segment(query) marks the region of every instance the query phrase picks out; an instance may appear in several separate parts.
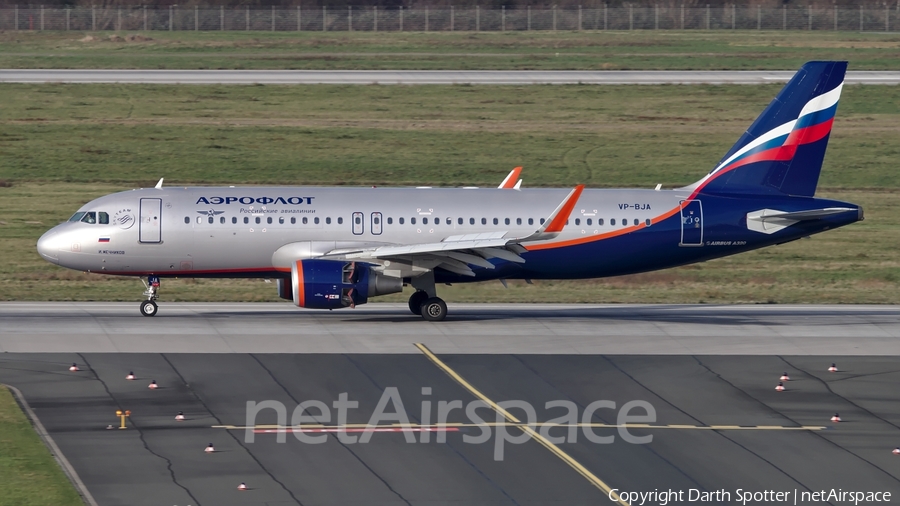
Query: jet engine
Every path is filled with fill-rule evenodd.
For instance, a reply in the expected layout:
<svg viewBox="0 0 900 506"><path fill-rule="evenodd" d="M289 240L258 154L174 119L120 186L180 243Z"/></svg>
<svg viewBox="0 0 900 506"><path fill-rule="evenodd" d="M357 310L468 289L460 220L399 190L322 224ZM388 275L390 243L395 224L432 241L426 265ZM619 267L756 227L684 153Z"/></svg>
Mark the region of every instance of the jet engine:
<svg viewBox="0 0 900 506"><path fill-rule="evenodd" d="M330 260L306 259L293 262L291 268L291 278L278 281L279 297L293 300L294 304L300 307L316 309L337 309L366 303L369 297L388 294L402 291L402 279L389 277L372 270L370 265L356 262Z"/></svg>

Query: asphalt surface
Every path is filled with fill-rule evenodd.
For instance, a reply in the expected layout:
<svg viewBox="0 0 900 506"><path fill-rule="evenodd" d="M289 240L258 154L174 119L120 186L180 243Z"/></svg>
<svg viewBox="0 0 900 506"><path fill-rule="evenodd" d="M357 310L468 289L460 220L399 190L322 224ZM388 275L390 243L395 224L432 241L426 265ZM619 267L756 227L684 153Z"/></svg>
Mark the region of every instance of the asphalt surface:
<svg viewBox="0 0 900 506"><path fill-rule="evenodd" d="M430 441L406 442L404 433L375 433L368 443L345 443L330 433L323 444L305 444L289 433L280 444L276 434L255 434L251 444L243 431L212 426L247 424L247 401L275 401L286 406L288 416L301 401L318 400L330 405L343 393L359 407L349 410L348 423L367 423L386 389L395 386L412 423L422 422L423 400L434 422L439 401L473 402L474 395L423 355L345 354L43 354L0 354L0 381L19 387L99 505L492 505L613 504L606 495L561 457L535 440L504 445L504 459L495 461L496 431L481 445L463 442L463 435L477 436L482 429L468 426L446 434L446 442L437 442L438 433L429 433ZM594 443L578 428L574 440L555 447L609 487L627 491L676 490L728 491L731 497L703 504L735 504L737 490L801 492L837 489L900 494L900 457L890 454L900 440L900 406L895 402L900 363L898 357L457 355L439 355L449 368L492 401L523 400L536 407L536 421L547 421L564 413L558 408L545 409L546 401L561 400L577 403L579 415L595 400L611 400L620 408L628 401L645 400L655 409L657 429L630 429L635 436L654 436L648 444L629 444L614 428L595 429L598 436L615 436L611 444ZM132 410L128 430L106 430L118 408ZM594 423L616 424L617 409L601 408L589 420ZM256 417L256 424L280 423L271 408ZM773 389L783 371L792 376L784 393ZM453 423L470 420L459 408L446 418ZM704 430L689 426L776 426ZM826 430L786 430L777 427L826 426ZM176 423L174 414L182 410L189 420ZM554 428L548 436L566 436L566 429ZM152 378L162 387L154 392L146 387ZM831 361L837 362L841 372L826 372ZM208 442L215 445L217 453L203 453ZM78 373L66 370L74 362L82 368ZM484 407L479 416L490 420L490 410ZM509 436L520 436L519 428L509 427ZM836 411L844 421L828 421ZM131 370L139 379L125 381ZM243 481L251 490L236 490ZM510 409L524 420L524 411ZM796 504L827 504L800 500Z"/></svg>
<svg viewBox="0 0 900 506"><path fill-rule="evenodd" d="M0 69L0 82L19 83L128 83L151 84L355 84L360 85L381 84L385 85L396 84L416 85L427 84L474 84L513 85L546 84L758 84L777 82L787 82L796 71L451 71L429 70L410 71L272 70L110 70ZM900 71L852 71L846 74L845 84L900 84Z"/></svg>
<svg viewBox="0 0 900 506"><path fill-rule="evenodd" d="M846 356L855 355L900 355L900 306L808 305L646 305L484 304L450 304L447 321L432 324L410 313L405 304L367 304L352 310L324 311L300 309L289 303L248 304L169 303L162 300L157 317L147 318L139 315L138 303L0 303L0 352L87 352L236 353L418 353L412 343L423 342L437 353L517 354L792 355Z"/></svg>
<svg viewBox="0 0 900 506"><path fill-rule="evenodd" d="M286 304L163 304L157 318L140 317L135 303L0 303L0 382L18 387L98 505L533 505L610 504L608 489L631 492L673 491L684 495L668 504L687 504L691 490L716 493L701 504L738 504L738 492L782 491L790 494L833 489L900 494L900 458L890 452L900 444L900 405L895 401L900 372L900 306L790 306L453 304L447 322L426 323L399 304L372 304L351 311L307 312ZM488 402L521 401L535 408L533 418L520 406L507 408L520 423L567 422L615 425L625 403L645 400L656 414L647 427L629 428L634 437L654 436L647 444L632 444L614 427L535 428L547 441L523 436L529 428L519 425L486 428L462 408L478 398ZM384 417L368 443L348 443L335 426L362 430L376 413L406 413L411 424L437 423L439 406L455 401L445 421L459 424L446 431L397 431L398 417ZM303 401L321 401L329 411L327 418L314 407L308 412L326 433L322 444L310 444L269 425L293 425L295 409ZM248 401L284 407L283 421L271 407L249 418ZM131 411L127 430L108 429L118 409ZM334 404L342 396L358 403L342 421ZM486 406L474 413L487 422L511 422ZM558 420L568 412L547 402L574 402L574 420ZM783 371L791 375L784 392L774 390ZM585 419L584 412L593 402L614 401L601 406ZM402 407L386 399L394 386ZM522 442L499 444L502 432ZM609 444L590 440L594 435L614 437ZM478 444L466 441L487 431L488 437ZM416 343L425 343L436 355L433 360ZM791 496L764 504L794 504ZM799 498L795 504L828 504ZM181 423L173 418L180 410L188 417ZM216 453L202 451L211 442ZM151 379L162 387L150 391ZM835 362L840 372L826 371ZM243 481L251 490L236 490ZM830 422L836 412L844 421Z"/></svg>

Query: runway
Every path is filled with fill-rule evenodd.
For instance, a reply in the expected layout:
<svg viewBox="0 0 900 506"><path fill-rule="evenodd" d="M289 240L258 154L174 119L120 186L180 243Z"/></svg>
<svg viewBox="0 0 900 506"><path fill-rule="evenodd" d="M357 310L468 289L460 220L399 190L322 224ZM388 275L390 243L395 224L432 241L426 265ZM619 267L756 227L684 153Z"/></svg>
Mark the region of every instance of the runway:
<svg viewBox="0 0 900 506"><path fill-rule="evenodd" d="M0 352L52 352L257 353L368 353L417 354L412 343L422 342L438 353L510 354L749 355L806 355L811 356L900 355L900 306L810 305L722 305L452 304L445 322L429 323L409 313L405 304L368 304L352 310L324 311L299 309L289 303L171 303L160 301L160 314L153 318L140 317L137 303L12 302L0 304Z"/></svg>
<svg viewBox="0 0 900 506"><path fill-rule="evenodd" d="M796 72L792 71L442 71L438 70L400 71L283 70L92 70L0 69L0 82L15 83L125 83L148 84L296 84L396 85L451 84L511 85L552 84L595 84L616 85L639 84L758 84L787 82ZM894 85L900 84L900 71L851 71L846 73L845 84L871 84Z"/></svg>

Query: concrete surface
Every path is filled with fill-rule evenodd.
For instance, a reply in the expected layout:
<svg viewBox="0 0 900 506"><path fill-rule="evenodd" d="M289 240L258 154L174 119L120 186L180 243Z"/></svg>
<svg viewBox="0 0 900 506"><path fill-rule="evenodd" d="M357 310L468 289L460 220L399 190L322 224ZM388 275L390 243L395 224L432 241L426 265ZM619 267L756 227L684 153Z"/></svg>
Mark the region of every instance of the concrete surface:
<svg viewBox="0 0 900 506"><path fill-rule="evenodd" d="M556 84L759 84L774 82L787 82L794 74L795 70L785 71L452 71L430 70L404 71L280 70L79 70L57 69L0 69L0 82L33 83L63 82L70 83L204 84L384 84L482 84L505 85ZM900 71L851 71L846 74L845 84L900 84Z"/></svg>
<svg viewBox="0 0 900 506"><path fill-rule="evenodd" d="M418 353L412 343L423 342L437 353L524 354L782 355L900 355L900 306L808 305L680 305L450 304L447 321L432 324L410 313L405 304L368 304L352 310L323 311L299 309L289 303L169 303L161 300L158 317L142 317L135 303L0 303L0 352L88 352L244 353Z"/></svg>

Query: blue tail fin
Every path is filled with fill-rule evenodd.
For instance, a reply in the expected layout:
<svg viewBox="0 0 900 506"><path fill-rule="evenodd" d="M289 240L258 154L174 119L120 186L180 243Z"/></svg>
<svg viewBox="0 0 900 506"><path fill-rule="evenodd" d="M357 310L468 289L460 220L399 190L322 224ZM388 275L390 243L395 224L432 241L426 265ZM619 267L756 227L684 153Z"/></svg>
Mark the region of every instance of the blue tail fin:
<svg viewBox="0 0 900 506"><path fill-rule="evenodd" d="M689 188L707 193L767 194L801 196L814 196L824 156L843 83L847 62L807 62L802 67L710 173Z"/></svg>

